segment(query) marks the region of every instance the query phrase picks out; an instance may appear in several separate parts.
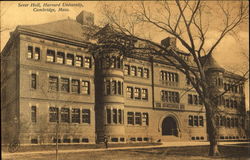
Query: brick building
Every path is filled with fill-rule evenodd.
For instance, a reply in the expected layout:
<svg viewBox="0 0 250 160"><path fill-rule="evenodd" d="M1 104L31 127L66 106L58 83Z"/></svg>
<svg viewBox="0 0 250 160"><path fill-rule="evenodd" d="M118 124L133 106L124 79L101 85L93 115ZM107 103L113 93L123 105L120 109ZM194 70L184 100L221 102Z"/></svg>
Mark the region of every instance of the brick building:
<svg viewBox="0 0 250 160"><path fill-rule="evenodd" d="M95 143L102 140L104 135L108 136L111 142L118 143L164 141L207 140L205 110L195 90L188 90L191 86L186 77L172 66L163 61L159 58L135 55L123 56L117 52L106 53L96 59L89 51L88 43L93 35L106 29L94 26L94 15L84 11L77 16L76 20L66 19L39 25L19 26L12 32L8 41L1 54L1 93L2 143L9 143L14 137L18 136L22 144L56 143L56 130L58 130L59 143ZM226 71L217 64L211 56L207 65L207 69L212 78L217 80L212 82L222 90L230 89L221 101L221 108L230 114L218 117L218 125L221 139L245 139L245 134L243 128L245 111L243 85L234 85L241 77ZM167 38L162 41L163 45L175 45L175 39ZM191 61L188 54L183 53L183 58L187 61Z"/></svg>

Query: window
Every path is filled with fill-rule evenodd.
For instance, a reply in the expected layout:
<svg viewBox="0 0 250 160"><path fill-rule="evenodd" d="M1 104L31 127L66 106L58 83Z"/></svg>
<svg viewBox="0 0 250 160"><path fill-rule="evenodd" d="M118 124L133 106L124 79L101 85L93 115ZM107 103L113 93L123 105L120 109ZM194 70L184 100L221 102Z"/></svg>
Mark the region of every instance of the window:
<svg viewBox="0 0 250 160"><path fill-rule="evenodd" d="M79 85L80 81L78 80L74 80L73 78L71 85L71 92L74 93L79 93L80 88Z"/></svg>
<svg viewBox="0 0 250 160"><path fill-rule="evenodd" d="M199 116L199 126L204 126L204 123L203 116Z"/></svg>
<svg viewBox="0 0 250 160"><path fill-rule="evenodd" d="M113 114L112 112L113 116L113 123L117 123L117 109L113 109Z"/></svg>
<svg viewBox="0 0 250 160"><path fill-rule="evenodd" d="M130 75L130 66L129 65L125 65L124 68L124 75Z"/></svg>
<svg viewBox="0 0 250 160"><path fill-rule="evenodd" d="M166 91L162 90L161 93L161 97L162 101L164 101L174 103L179 103L179 93L178 92Z"/></svg>
<svg viewBox="0 0 250 160"><path fill-rule="evenodd" d="M118 95L122 95L122 85L120 84L122 84L119 80L117 84L118 86Z"/></svg>
<svg viewBox="0 0 250 160"><path fill-rule="evenodd" d="M74 64L78 67L82 67L83 65L83 60L82 56L76 56L76 62L75 63L77 64Z"/></svg>
<svg viewBox="0 0 250 160"><path fill-rule="evenodd" d="M141 99L141 89L139 88L135 88L134 95L136 100L137 99Z"/></svg>
<svg viewBox="0 0 250 160"><path fill-rule="evenodd" d="M47 62L55 62L55 51L53 50L49 50L48 48L47 53Z"/></svg>
<svg viewBox="0 0 250 160"><path fill-rule="evenodd" d="M118 123L122 124L122 113L123 113L121 109L119 109L118 112Z"/></svg>
<svg viewBox="0 0 250 160"><path fill-rule="evenodd" d="M57 63L62 64L66 63L65 62L65 54L62 52L57 52Z"/></svg>
<svg viewBox="0 0 250 160"><path fill-rule="evenodd" d="M116 94L116 81L112 81L111 92L112 95Z"/></svg>
<svg viewBox="0 0 250 160"><path fill-rule="evenodd" d="M137 75L139 77L143 77L143 68L139 67L138 66Z"/></svg>
<svg viewBox="0 0 250 160"><path fill-rule="evenodd" d="M140 112L136 112L135 115L135 124L137 124L141 125L141 113Z"/></svg>
<svg viewBox="0 0 250 160"><path fill-rule="evenodd" d="M134 122L134 113L132 112L127 112L127 116L128 124L132 124L133 126Z"/></svg>
<svg viewBox="0 0 250 160"><path fill-rule="evenodd" d="M49 79L49 90L52 91L58 91L58 77L56 77L50 76Z"/></svg>
<svg viewBox="0 0 250 160"><path fill-rule="evenodd" d="M82 94L88 94L89 96L90 92L90 82L88 81L82 81Z"/></svg>
<svg viewBox="0 0 250 160"><path fill-rule="evenodd" d="M49 110L49 122L56 122L60 119L59 118L58 116L59 116L58 112L58 108L56 107L50 107Z"/></svg>
<svg viewBox="0 0 250 160"><path fill-rule="evenodd" d="M90 110L88 109L83 109L82 112L82 123L86 123L90 124Z"/></svg>
<svg viewBox="0 0 250 160"><path fill-rule="evenodd" d="M69 123L70 117L69 118L70 115L69 110L70 112L69 108L61 108L61 122L65 122Z"/></svg>
<svg viewBox="0 0 250 160"><path fill-rule="evenodd" d="M149 124L148 113L143 113L142 116L143 116L142 119L142 123L143 125L147 125L148 127Z"/></svg>
<svg viewBox="0 0 250 160"><path fill-rule="evenodd" d="M91 58L89 57L85 57L84 60L84 68L91 68Z"/></svg>
<svg viewBox="0 0 250 160"><path fill-rule="evenodd" d="M110 61L111 59L111 63L110 68L115 68L116 66L115 67L116 61L116 57L111 57Z"/></svg>
<svg viewBox="0 0 250 160"><path fill-rule="evenodd" d="M68 65L72 65L73 67L74 63L74 55L72 54L67 54L66 64Z"/></svg>
<svg viewBox="0 0 250 160"><path fill-rule="evenodd" d="M72 112L71 115L72 119L72 123L80 123L80 109L76 108L72 108Z"/></svg>
<svg viewBox="0 0 250 160"><path fill-rule="evenodd" d="M231 128L229 127L231 127L230 124L230 118L226 118L227 127Z"/></svg>
<svg viewBox="0 0 250 160"><path fill-rule="evenodd" d="M194 104L197 105L198 105L198 96L196 95L194 95Z"/></svg>
<svg viewBox="0 0 250 160"><path fill-rule="evenodd" d="M117 68L121 68L122 64L121 66L122 62L122 59L119 57L117 57L116 62L116 66Z"/></svg>
<svg viewBox="0 0 250 160"><path fill-rule="evenodd" d="M34 139L31 139L31 144L38 144L38 139L34 138L36 139L32 138Z"/></svg>
<svg viewBox="0 0 250 160"><path fill-rule="evenodd" d="M143 69L144 73L143 71L143 77L145 78L149 78L149 69L145 68Z"/></svg>
<svg viewBox="0 0 250 160"><path fill-rule="evenodd" d="M40 58L40 48L36 47L35 46L35 51L34 58L35 60L39 60Z"/></svg>
<svg viewBox="0 0 250 160"><path fill-rule="evenodd" d="M189 116L189 126L193 126L194 125L193 122L193 116Z"/></svg>
<svg viewBox="0 0 250 160"><path fill-rule="evenodd" d="M36 121L37 123L37 111L36 106L32 106L31 109L31 121L35 123Z"/></svg>
<svg viewBox="0 0 250 160"><path fill-rule="evenodd" d="M37 85L37 78L36 74L31 74L31 87L32 89L36 89Z"/></svg>
<svg viewBox="0 0 250 160"><path fill-rule="evenodd" d="M131 66L130 76L131 75L132 76L136 76L136 67L135 66Z"/></svg>
<svg viewBox="0 0 250 160"><path fill-rule="evenodd" d="M147 100L148 98L148 90L146 89L142 89L142 98L143 100Z"/></svg>
<svg viewBox="0 0 250 160"><path fill-rule="evenodd" d="M61 91L64 92L69 92L69 79L67 78L61 78Z"/></svg>
<svg viewBox="0 0 250 160"><path fill-rule="evenodd" d="M178 82L179 78L178 79L178 74L176 73L165 71L161 71L161 76L160 76L162 81L163 80L164 80L172 82Z"/></svg>
<svg viewBox="0 0 250 160"><path fill-rule="evenodd" d="M27 57L30 59L34 58L33 57L33 47L32 46L28 46L28 50Z"/></svg>
<svg viewBox="0 0 250 160"><path fill-rule="evenodd" d="M198 116L194 116L194 126L198 126Z"/></svg>
<svg viewBox="0 0 250 160"><path fill-rule="evenodd" d="M109 109L107 109L107 123L110 124L111 122L111 110Z"/></svg>
<svg viewBox="0 0 250 160"><path fill-rule="evenodd" d="M133 99L133 88L131 87L127 87L127 98L129 98Z"/></svg>
<svg viewBox="0 0 250 160"><path fill-rule="evenodd" d="M106 82L106 94L109 95L110 95L111 91L109 90L111 89L110 85L110 81L108 79Z"/></svg>
<svg viewBox="0 0 250 160"><path fill-rule="evenodd" d="M191 96L189 93L188 98L188 104L193 104L192 94Z"/></svg>
<svg viewBox="0 0 250 160"><path fill-rule="evenodd" d="M80 139L78 138L73 138L73 141L71 142L76 143L80 143Z"/></svg>

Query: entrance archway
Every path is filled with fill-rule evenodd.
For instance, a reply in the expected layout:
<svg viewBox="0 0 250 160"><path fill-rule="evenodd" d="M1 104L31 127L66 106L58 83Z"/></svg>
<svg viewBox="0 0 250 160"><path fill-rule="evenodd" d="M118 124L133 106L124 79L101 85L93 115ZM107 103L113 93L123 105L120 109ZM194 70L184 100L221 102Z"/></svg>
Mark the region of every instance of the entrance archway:
<svg viewBox="0 0 250 160"><path fill-rule="evenodd" d="M178 132L177 123L175 119L171 117L167 117L163 120L162 125L162 135L166 136L167 135L178 136Z"/></svg>

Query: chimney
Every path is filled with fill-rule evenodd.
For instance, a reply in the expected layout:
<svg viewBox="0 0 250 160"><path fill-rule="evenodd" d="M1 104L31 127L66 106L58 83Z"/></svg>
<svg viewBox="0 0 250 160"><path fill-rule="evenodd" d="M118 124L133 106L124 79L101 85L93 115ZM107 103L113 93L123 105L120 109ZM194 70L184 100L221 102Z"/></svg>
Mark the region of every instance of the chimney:
<svg viewBox="0 0 250 160"><path fill-rule="evenodd" d="M176 38L174 37L168 37L166 38L161 41L161 45L166 47L173 46L171 47L176 48Z"/></svg>
<svg viewBox="0 0 250 160"><path fill-rule="evenodd" d="M94 14L90 12L84 11L83 11L76 17L76 21L81 24L84 25L94 25Z"/></svg>

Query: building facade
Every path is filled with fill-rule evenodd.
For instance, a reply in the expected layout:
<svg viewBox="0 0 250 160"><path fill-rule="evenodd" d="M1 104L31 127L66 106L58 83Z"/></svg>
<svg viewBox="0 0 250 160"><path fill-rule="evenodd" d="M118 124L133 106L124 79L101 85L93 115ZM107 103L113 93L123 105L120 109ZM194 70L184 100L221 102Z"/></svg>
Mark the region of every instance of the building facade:
<svg viewBox="0 0 250 160"><path fill-rule="evenodd" d="M185 76L172 66L155 57L144 57L133 55L125 56L116 51L103 54L103 56L95 57L91 54L87 45L93 35L102 29L94 25L94 15L84 11L77 16L76 20L68 19L38 25L26 26L18 26L11 36L1 54L1 91L2 143L8 143L14 138L18 138L22 144L39 144L56 143L56 133L58 133L58 143L94 143L101 142L104 136L108 136L110 142L119 143L168 141L203 141L207 140L205 109L198 95L187 80ZM243 85L234 85L242 77L220 69L212 57L208 69L214 84L222 90L229 90L220 101L220 107L228 113L217 118L220 129L220 139L233 140L246 138L244 130L244 116L245 111ZM163 43L170 44L175 44L172 38L167 38ZM190 61L188 54L183 54L183 59Z"/></svg>

